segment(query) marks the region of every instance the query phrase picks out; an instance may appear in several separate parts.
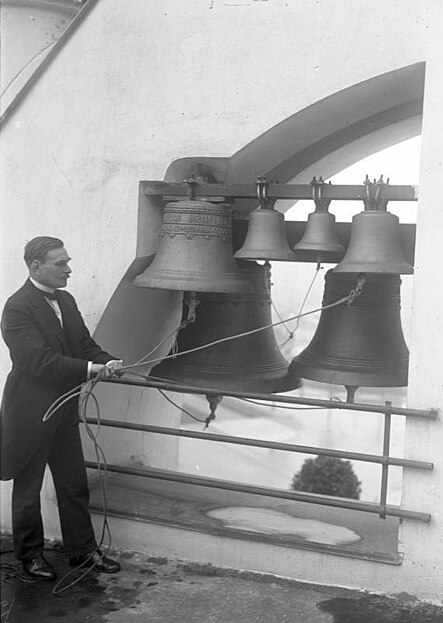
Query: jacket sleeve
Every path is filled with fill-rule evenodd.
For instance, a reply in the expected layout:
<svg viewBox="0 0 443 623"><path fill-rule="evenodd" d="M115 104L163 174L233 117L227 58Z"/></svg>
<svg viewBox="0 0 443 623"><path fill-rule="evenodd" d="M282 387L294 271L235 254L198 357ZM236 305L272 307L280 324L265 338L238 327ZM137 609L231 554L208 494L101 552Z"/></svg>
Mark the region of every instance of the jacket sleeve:
<svg viewBox="0 0 443 623"><path fill-rule="evenodd" d="M77 306L74 298L68 293L64 293L69 296L69 300L76 318L76 325L75 329L80 341L81 353L82 358L83 358L94 363L104 364L112 360L118 359L118 358L104 351L95 341L91 336L89 331Z"/></svg>
<svg viewBox="0 0 443 623"><path fill-rule="evenodd" d="M64 355L52 349L40 331L31 310L18 305L7 304L4 310L1 323L2 335L9 349L13 365L24 372L45 382L77 385L85 381L87 376L87 360Z"/></svg>

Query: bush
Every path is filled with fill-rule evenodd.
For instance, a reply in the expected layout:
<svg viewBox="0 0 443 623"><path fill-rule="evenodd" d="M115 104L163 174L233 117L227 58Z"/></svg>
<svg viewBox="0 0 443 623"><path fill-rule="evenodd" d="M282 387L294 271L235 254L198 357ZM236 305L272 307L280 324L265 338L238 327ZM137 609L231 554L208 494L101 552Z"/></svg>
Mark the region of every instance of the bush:
<svg viewBox="0 0 443 623"><path fill-rule="evenodd" d="M314 459L307 459L304 463L301 469L293 478L291 488L295 490L355 499L359 499L361 491L361 483L357 478L350 462L330 457L318 456Z"/></svg>

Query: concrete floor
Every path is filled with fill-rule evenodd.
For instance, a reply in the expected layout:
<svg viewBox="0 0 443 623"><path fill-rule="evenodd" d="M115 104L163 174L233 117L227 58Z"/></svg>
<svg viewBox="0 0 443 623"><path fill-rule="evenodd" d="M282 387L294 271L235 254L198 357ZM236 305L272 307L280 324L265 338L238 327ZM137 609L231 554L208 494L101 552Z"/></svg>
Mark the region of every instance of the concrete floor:
<svg viewBox="0 0 443 623"><path fill-rule="evenodd" d="M20 566L10 551L11 543L9 536L2 539L1 572L1 623L45 623L52 621L69 623L307 623L443 623L443 609L413 600L406 595L392 599L344 589L304 584L272 576L242 572L192 564L184 561L154 558L128 551L112 552L112 556L118 558L122 565L122 572L112 575L91 573L67 590L56 596L53 593L55 582L26 583L20 580ZM48 545L46 556L56 570L59 579L69 571L60 546Z"/></svg>

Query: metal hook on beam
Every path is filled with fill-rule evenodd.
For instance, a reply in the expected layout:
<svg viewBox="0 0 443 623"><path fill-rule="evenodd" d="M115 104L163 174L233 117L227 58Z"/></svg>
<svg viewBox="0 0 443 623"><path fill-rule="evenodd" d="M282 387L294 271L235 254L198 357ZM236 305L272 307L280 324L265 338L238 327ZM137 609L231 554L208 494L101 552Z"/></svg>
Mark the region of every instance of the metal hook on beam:
<svg viewBox="0 0 443 623"><path fill-rule="evenodd" d="M256 181L256 186L257 198L259 202L261 209L273 209L276 199L268 199L267 192L268 182L264 176L259 176Z"/></svg>
<svg viewBox="0 0 443 623"><path fill-rule="evenodd" d="M193 172L190 178L184 180L184 181L188 186L188 193L190 201L195 199L195 195L196 187L197 186L199 182L197 176L195 172Z"/></svg>
<svg viewBox="0 0 443 623"><path fill-rule="evenodd" d="M323 196L323 188L325 183L321 175L317 181L315 175L311 181L312 193L312 198L315 204L315 212L327 212L331 201L330 199L325 199ZM331 184L331 182L328 183Z"/></svg>
<svg viewBox="0 0 443 623"><path fill-rule="evenodd" d="M388 200L381 197L383 187L389 184L390 180L388 177L385 183L382 174L378 180L374 179L372 183L367 174L364 182L366 193L366 199L363 199L365 210L371 210L386 211L387 209Z"/></svg>

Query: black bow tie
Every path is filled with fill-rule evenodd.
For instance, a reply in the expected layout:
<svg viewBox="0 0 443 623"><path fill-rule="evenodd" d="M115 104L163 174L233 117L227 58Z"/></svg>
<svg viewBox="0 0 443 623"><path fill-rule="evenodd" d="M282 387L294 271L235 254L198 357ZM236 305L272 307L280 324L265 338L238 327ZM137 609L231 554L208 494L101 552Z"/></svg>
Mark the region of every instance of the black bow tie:
<svg viewBox="0 0 443 623"><path fill-rule="evenodd" d="M43 295L47 298L51 300L58 300L58 292L56 289L53 293L44 291L41 291Z"/></svg>

